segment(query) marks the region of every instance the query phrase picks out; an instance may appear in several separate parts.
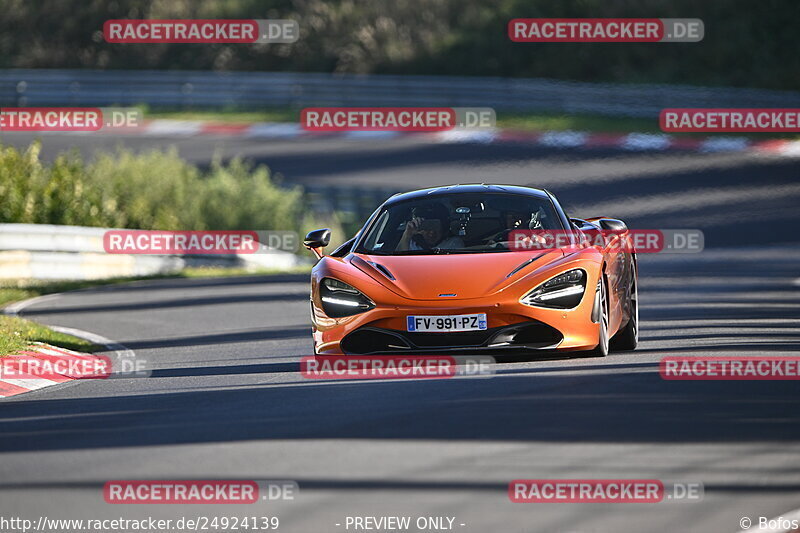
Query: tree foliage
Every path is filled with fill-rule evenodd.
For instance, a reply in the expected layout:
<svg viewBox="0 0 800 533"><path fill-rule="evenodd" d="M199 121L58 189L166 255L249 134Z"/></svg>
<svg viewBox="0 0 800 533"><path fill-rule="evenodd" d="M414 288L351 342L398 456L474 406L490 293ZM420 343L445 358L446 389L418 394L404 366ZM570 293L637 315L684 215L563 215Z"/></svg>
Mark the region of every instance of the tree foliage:
<svg viewBox="0 0 800 533"><path fill-rule="evenodd" d="M402 0L381 1L363 0L0 0L0 67L57 68L242 70L534 77L595 81L679 83L788 89L797 90L800 65L795 30L800 22L800 3L795 0L736 0L699 2L695 0ZM108 44L102 38L103 21L116 18L291 18L298 21L302 32L298 43L276 45L262 44L246 45ZM536 44L512 43L505 32L509 19L528 17L651 17L702 18L705 24L705 39L699 43L628 44L616 43L558 43Z"/></svg>

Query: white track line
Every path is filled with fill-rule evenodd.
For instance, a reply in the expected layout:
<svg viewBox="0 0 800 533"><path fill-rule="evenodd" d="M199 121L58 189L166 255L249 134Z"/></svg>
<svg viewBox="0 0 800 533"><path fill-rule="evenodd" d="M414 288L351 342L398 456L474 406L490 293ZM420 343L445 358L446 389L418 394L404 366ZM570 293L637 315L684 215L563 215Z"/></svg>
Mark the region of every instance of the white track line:
<svg viewBox="0 0 800 533"><path fill-rule="evenodd" d="M102 345L115 352L116 356L122 358L131 358L135 357L135 353L123 345L117 342L97 334L73 328L57 326L48 326L53 330L80 338L96 344Z"/></svg>
<svg viewBox="0 0 800 533"><path fill-rule="evenodd" d="M46 387L59 384L58 382L42 378L10 378L4 377L2 381L31 391L40 389Z"/></svg>
<svg viewBox="0 0 800 533"><path fill-rule="evenodd" d="M123 345L117 342L97 334L78 329L58 326L47 326L56 331L75 336L96 344L102 345L115 352L118 356L125 357L134 357L135 353ZM26 307L62 296L65 293L55 293L32 298L11 304L2 309L2 312L9 315L16 315Z"/></svg>
<svg viewBox="0 0 800 533"><path fill-rule="evenodd" d="M97 334L75 328L47 325L52 330L74 336L105 347L113 352L118 364L113 366L119 369L123 360L136 361L136 353L122 344ZM20 311L31 305L53 299L63 295L65 293L54 293L25 300L11 304L2 309L2 313L10 315L18 315ZM143 377L149 374L143 371L138 371L135 376Z"/></svg>
<svg viewBox="0 0 800 533"><path fill-rule="evenodd" d="M54 293L32 298L10 304L3 308L2 312L9 315L17 315L20 311L29 306L38 303L51 300L59 296L62 293Z"/></svg>
<svg viewBox="0 0 800 533"><path fill-rule="evenodd" d="M107 349L112 350L115 361L112 362L112 367L115 371L108 377L112 379L116 377L123 378L134 378L149 377L151 374L151 370L139 365L146 365L146 360L137 361L136 353L122 344L97 334L74 328L55 326L47 326L56 331L77 337L93 343L105 346Z"/></svg>

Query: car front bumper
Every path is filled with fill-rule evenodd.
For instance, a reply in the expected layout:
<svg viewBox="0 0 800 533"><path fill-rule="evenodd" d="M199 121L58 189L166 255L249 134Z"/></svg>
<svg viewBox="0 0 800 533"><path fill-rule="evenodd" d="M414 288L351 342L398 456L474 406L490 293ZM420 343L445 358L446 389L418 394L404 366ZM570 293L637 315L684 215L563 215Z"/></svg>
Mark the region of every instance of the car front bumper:
<svg viewBox="0 0 800 533"><path fill-rule="evenodd" d="M591 320L594 301L594 290L588 288L578 307L567 310L532 307L516 301L501 303L489 298L466 301L436 301L412 302L418 305L392 306L378 305L373 309L358 315L337 319L328 318L319 306L312 302L313 332L316 353L330 355L359 354L415 354L496 352L550 350L566 351L592 349L597 343L599 326ZM479 331L422 333L406 331L407 317L414 315L456 315L486 312L488 329Z"/></svg>

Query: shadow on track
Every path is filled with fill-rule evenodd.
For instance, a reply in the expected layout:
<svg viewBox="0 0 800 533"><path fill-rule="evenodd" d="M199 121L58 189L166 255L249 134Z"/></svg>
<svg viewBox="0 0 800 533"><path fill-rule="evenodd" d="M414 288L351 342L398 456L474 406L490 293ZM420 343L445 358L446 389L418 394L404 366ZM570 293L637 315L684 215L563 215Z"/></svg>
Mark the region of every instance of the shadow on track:
<svg viewBox="0 0 800 533"><path fill-rule="evenodd" d="M483 492L504 493L508 492L508 483L486 481L410 480L393 478L373 479L351 478L347 479L337 478L313 478L295 477L293 478L304 491L340 491L404 491L417 492L424 491L441 492ZM705 483L703 493L747 494L758 493L779 494L800 492L800 483L760 483L756 484L746 483L733 484ZM106 483L105 480L88 481L23 482L9 483L0 483L0 491L8 491L52 489L73 491L80 490L90 490L101 493ZM239 478L226 476L227 480L249 481L253 478ZM194 479L203 480L214 476L202 476Z"/></svg>
<svg viewBox="0 0 800 533"><path fill-rule="evenodd" d="M491 378L400 381L311 382L298 376L296 381L232 389L10 402L3 406L0 451L76 449L281 439L408 439L451 441L504 441L612 443L695 443L777 441L800 440L800 413L797 409L798 384L794 382L682 382L661 380L653 363L627 364L613 373L596 373L596 366L606 367L590 360L562 366L563 375L531 369L508 369ZM293 371L292 363L215 369L175 370L190 375L197 372L266 371Z"/></svg>
<svg viewBox="0 0 800 533"><path fill-rule="evenodd" d="M45 309L34 309L25 314L34 318L39 315L74 313L87 313L152 310L170 308L206 306L243 303L271 303L285 301L294 301L305 300L309 298L308 292L283 292L272 294L249 294L187 298L180 298L168 300L157 300L132 303L62 307L56 307Z"/></svg>
<svg viewBox="0 0 800 533"><path fill-rule="evenodd" d="M252 331L238 331L230 332L159 339L131 340L122 341L121 344L132 350L145 349L209 345L238 343L306 337L310 335L310 326L274 329L260 329Z"/></svg>
<svg viewBox="0 0 800 533"><path fill-rule="evenodd" d="M178 277L159 279L134 281L88 288L78 290L83 293L102 293L110 291L116 292L139 291L145 287L149 289L192 289L214 287L233 287L251 285L298 283L308 283L310 273L284 274L246 275L229 277L185 278Z"/></svg>

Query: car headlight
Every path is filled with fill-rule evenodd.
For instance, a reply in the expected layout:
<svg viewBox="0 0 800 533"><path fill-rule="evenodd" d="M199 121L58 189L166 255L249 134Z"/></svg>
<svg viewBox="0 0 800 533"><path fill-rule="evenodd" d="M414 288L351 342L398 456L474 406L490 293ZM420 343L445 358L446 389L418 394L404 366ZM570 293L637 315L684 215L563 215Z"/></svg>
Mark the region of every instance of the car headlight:
<svg viewBox="0 0 800 533"><path fill-rule="evenodd" d="M539 285L521 299L522 303L533 306L563 309L570 309L576 307L580 302L585 291L587 274L581 269L573 269L554 277Z"/></svg>
<svg viewBox="0 0 800 533"><path fill-rule="evenodd" d="M337 318L344 317L362 313L375 307L375 304L367 297L359 291L350 285L332 278L324 278L321 283L320 288L320 294L323 310L328 317Z"/></svg>

